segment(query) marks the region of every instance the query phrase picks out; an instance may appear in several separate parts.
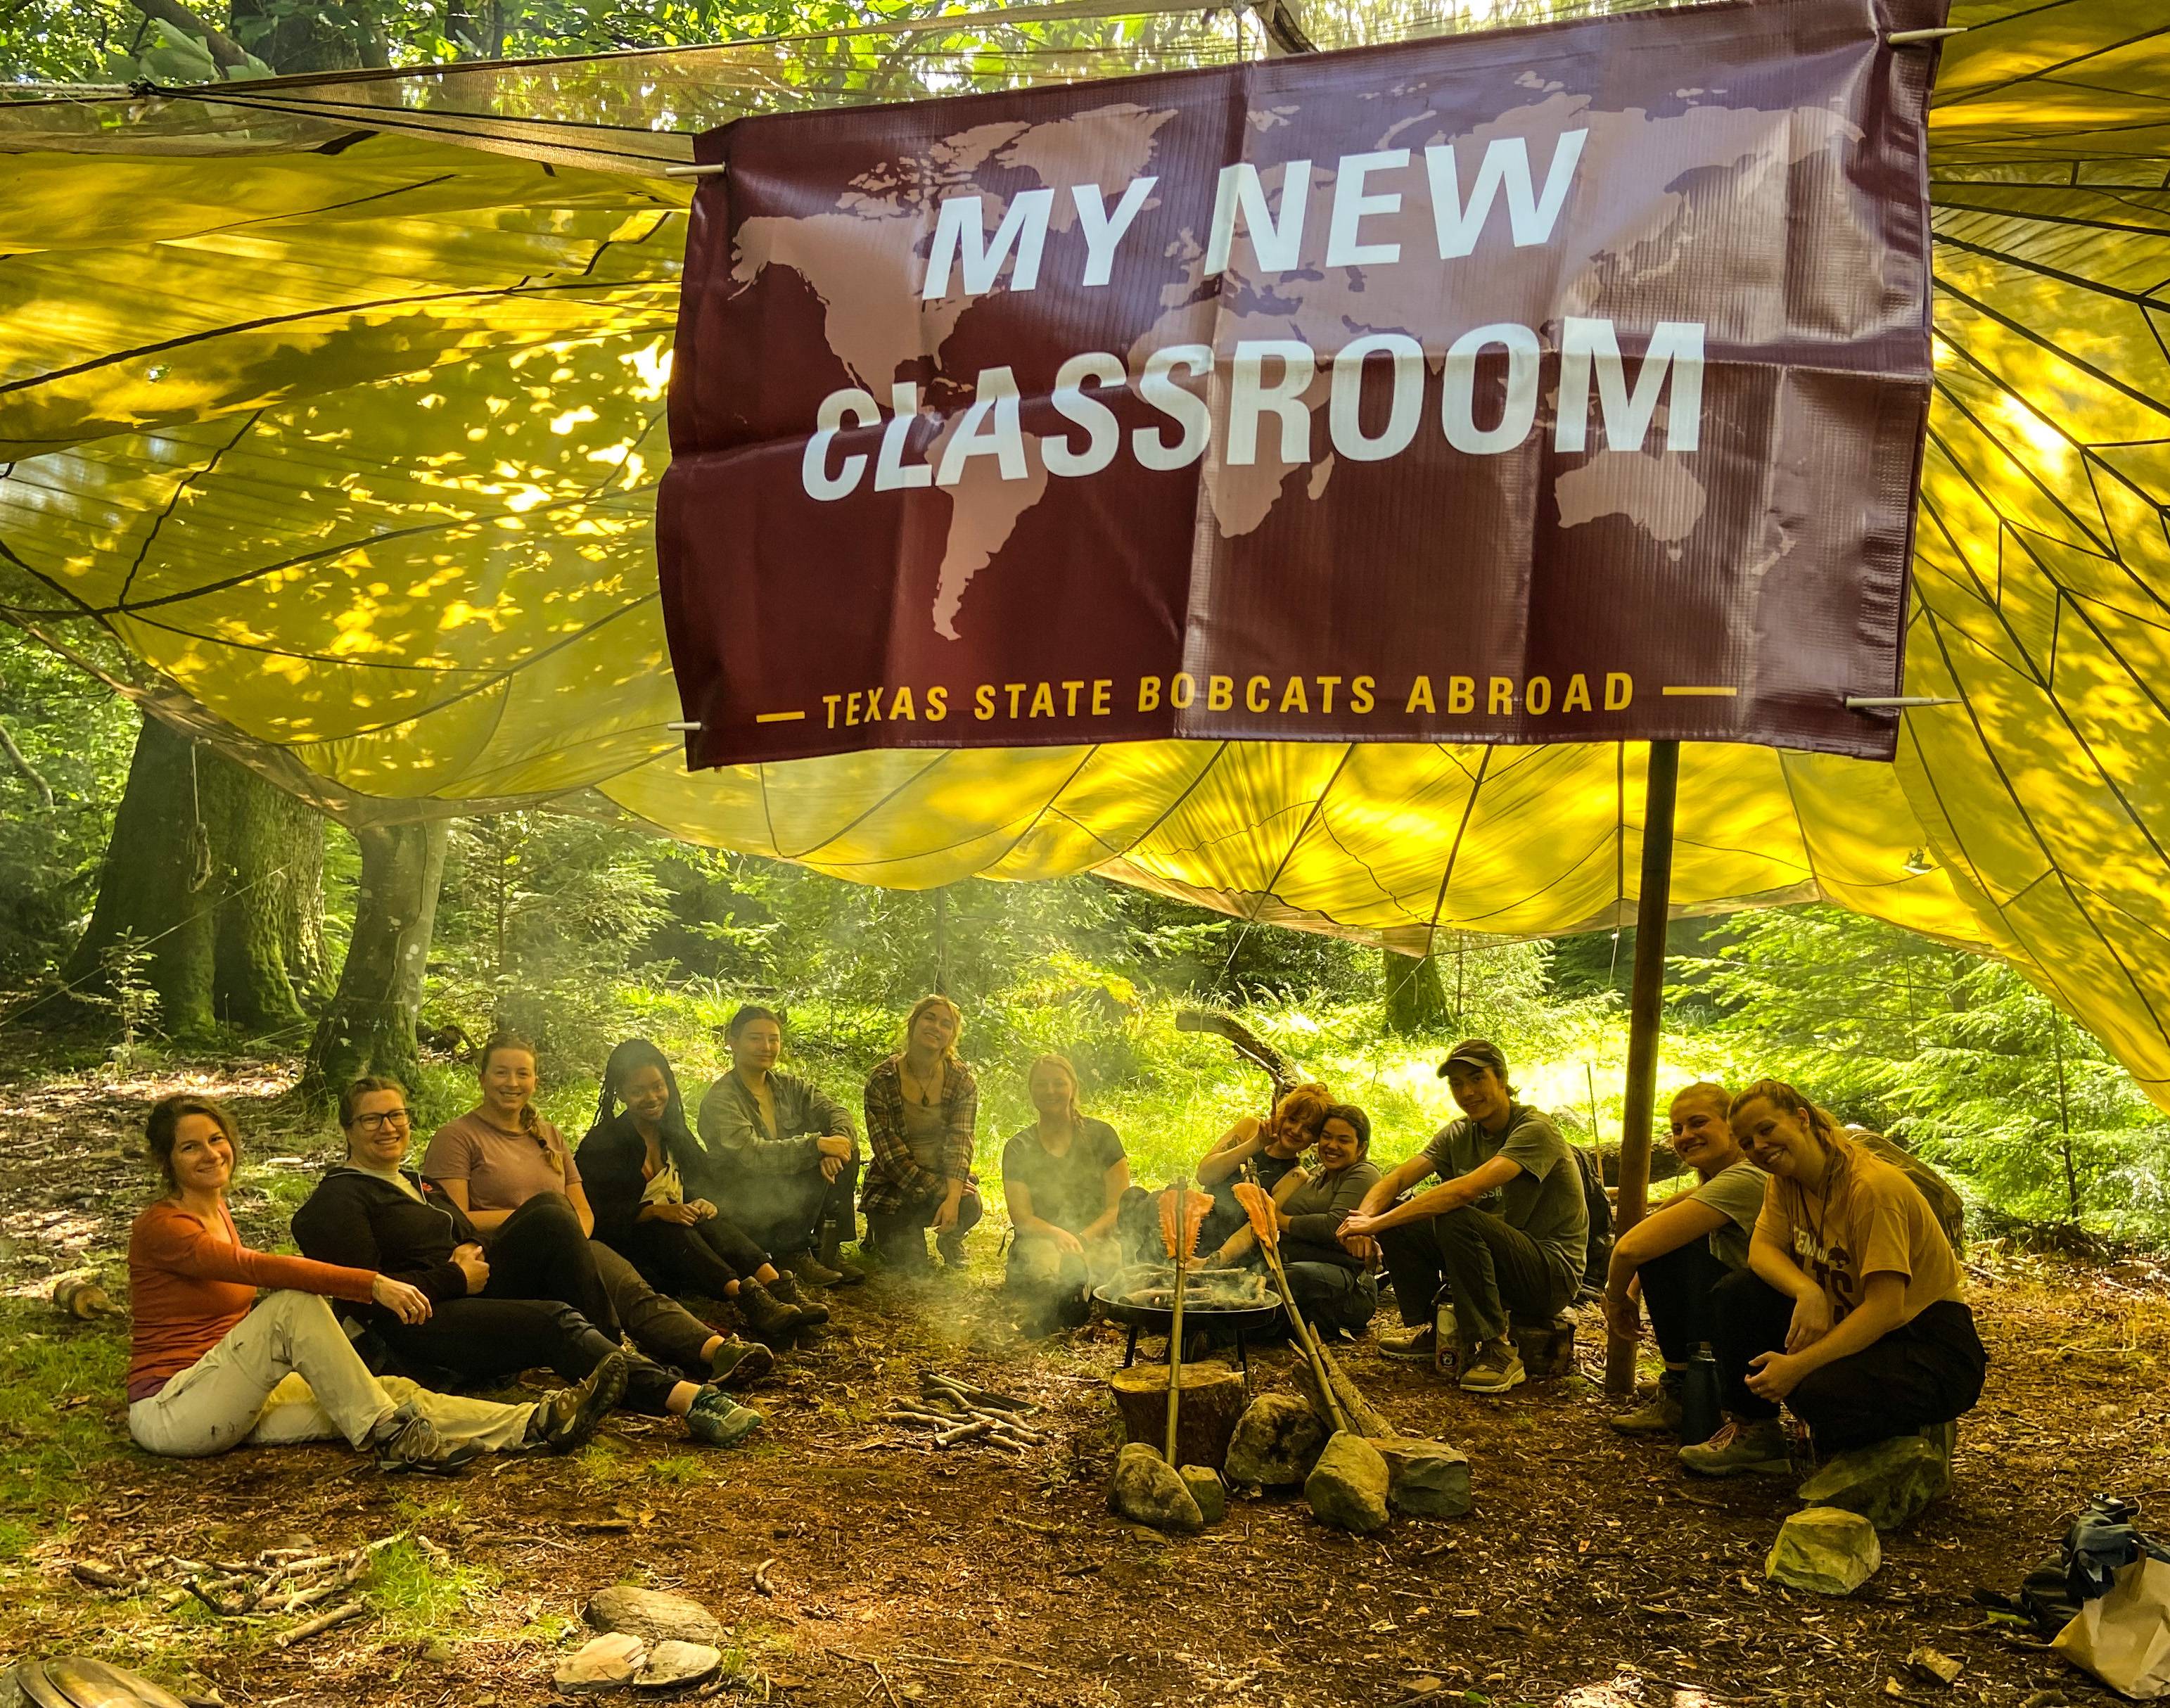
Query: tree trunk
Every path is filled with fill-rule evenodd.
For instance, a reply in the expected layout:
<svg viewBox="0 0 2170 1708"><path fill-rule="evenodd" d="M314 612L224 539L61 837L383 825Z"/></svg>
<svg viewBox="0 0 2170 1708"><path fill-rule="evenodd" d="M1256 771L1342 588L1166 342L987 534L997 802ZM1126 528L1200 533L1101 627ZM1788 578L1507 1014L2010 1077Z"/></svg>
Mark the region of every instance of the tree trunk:
<svg viewBox="0 0 2170 1708"><path fill-rule="evenodd" d="M1446 1023L1449 1010L1435 956L1412 957L1389 949L1382 949L1382 991L1387 1029L1392 1033L1405 1035L1440 1030Z"/></svg>
<svg viewBox="0 0 2170 1708"><path fill-rule="evenodd" d="M125 934L146 945L150 954L143 976L159 997L158 1030L175 1039L202 1036L222 1020L255 1036L293 1030L306 1022L302 999L320 998L324 980L322 907L323 820L315 811L152 716L145 716L110 838L91 924L70 961L66 976L94 993L108 989L106 956Z"/></svg>
<svg viewBox="0 0 2170 1708"><path fill-rule="evenodd" d="M1204 1464L1221 1470L1236 1425L1249 1400L1243 1375L1220 1362L1184 1362L1179 1417L1177 1464ZM1162 1364L1137 1364L1113 1373L1108 1379L1128 1442L1144 1442L1159 1451L1164 1448L1168 1367Z"/></svg>
<svg viewBox="0 0 2170 1708"><path fill-rule="evenodd" d="M355 833L362 857L352 938L336 993L317 1028L297 1093L306 1103L328 1106L347 1081L363 1074L388 1074L412 1084L418 1068L416 1025L446 854L448 827L439 820L427 824L365 827Z"/></svg>

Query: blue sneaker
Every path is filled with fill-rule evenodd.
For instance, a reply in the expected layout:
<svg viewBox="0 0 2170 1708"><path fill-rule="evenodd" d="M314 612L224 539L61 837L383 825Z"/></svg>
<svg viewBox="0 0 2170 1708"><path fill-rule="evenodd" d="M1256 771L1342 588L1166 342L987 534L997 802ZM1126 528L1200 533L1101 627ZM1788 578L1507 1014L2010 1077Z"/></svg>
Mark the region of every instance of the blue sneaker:
<svg viewBox="0 0 2170 1708"><path fill-rule="evenodd" d="M703 1387L684 1418L689 1434L713 1447L727 1448L736 1444L762 1427L764 1421L762 1415L735 1401L729 1394L716 1387Z"/></svg>

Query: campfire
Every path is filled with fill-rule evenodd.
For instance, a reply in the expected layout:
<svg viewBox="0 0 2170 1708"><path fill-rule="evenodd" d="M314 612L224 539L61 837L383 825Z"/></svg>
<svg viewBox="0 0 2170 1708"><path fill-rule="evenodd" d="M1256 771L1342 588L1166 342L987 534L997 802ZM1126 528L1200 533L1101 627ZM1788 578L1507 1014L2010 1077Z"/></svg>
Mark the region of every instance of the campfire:
<svg viewBox="0 0 2170 1708"><path fill-rule="evenodd" d="M1221 1311L1246 1311L1276 1305L1280 1302L1262 1272L1243 1267L1190 1269L1186 1282L1185 1312L1207 1314ZM1177 1277L1173 1262L1135 1264L1123 1270L1104 1291L1114 1301L1145 1310L1173 1311Z"/></svg>

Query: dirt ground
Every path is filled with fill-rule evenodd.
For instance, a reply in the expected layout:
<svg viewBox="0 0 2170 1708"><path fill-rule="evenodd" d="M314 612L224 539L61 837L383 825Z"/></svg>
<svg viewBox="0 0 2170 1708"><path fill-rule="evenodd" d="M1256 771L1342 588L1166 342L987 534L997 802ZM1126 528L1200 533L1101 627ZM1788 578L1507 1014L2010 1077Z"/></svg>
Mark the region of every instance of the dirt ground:
<svg viewBox="0 0 2170 1708"><path fill-rule="evenodd" d="M751 1397L769 1419L756 1445L724 1455L690 1448L668 1427L621 1416L577 1459L499 1461L454 1484L382 1478L342 1448L243 1451L210 1462L158 1462L126 1445L117 1391L56 1396L54 1405L98 1422L97 1451L72 1453L73 1496L0 1571L0 1655L97 1652L225 1704L518 1705L555 1700L548 1679L595 1588L626 1580L691 1594L732 1626L743 1669L714 1696L837 1708L868 1704L1411 1705L1449 1702L1546 1705L1633 1673L1617 1702L1954 1700L2012 1705L2114 1699L1975 1604L1976 1585L2009 1590L2055 1544L2068 1507L2098 1489L2140 1495L2170 1524L2170 1285L2151 1262L2092 1267L1984 1250L1970 1265L1992 1375L1982 1405L1962 1425L1954 1491L1885 1548L1883 1569L1852 1598L1824 1601L1767 1584L1761 1568L1789 1488L1684 1481L1666 1448L1617 1437L1597 1384L1578 1378L1480 1400L1354 1347L1348 1368L1399 1427L1457 1444L1472 1459L1476 1510L1456 1521L1399 1521L1372 1539L1325 1529L1294 1499L1237 1500L1217 1529L1173 1540L1136 1529L1104 1512L1101 1489L1119 1439L1100 1381L1124 1352L1113 1328L1028 1345L1003 1321L988 1235L981 1277L914 1288L887 1280L836 1297L835 1331ZM40 1299L58 1273L96 1266L120 1295L126 1223L149 1190L131 1146L147 1096L190 1082L243 1110L255 1169L237 1207L249 1238L270 1240L313 1175L319 1144L282 1128L272 1098L290 1073L270 1063L165 1073L131 1084L22 1075L0 1085L0 1279L19 1298ZM436 1586L387 1592L366 1617L282 1650L283 1619L254 1626L85 1587L67 1564L176 1554L211 1560L285 1545L345 1548L408 1529L429 1535L455 1562ZM932 1367L1041 1402L1057 1445L1013 1457L975 1445L936 1453L874 1420ZM1925 1642L1965 1663L1952 1691L1905 1681L1902 1657ZM26 1314L9 1320L56 1342L120 1331ZM1286 1383L1288 1353L1253 1357L1259 1387ZM0 1439L0 1475L36 1432L25 1423ZM1584 1358L1596 1357L1595 1316L1583 1325Z"/></svg>

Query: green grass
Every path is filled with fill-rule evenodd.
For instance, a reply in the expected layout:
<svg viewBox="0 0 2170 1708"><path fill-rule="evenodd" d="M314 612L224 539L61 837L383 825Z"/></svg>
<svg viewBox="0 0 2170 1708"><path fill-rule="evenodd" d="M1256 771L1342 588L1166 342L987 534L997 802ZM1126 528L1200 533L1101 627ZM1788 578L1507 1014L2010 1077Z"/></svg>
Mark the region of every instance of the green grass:
<svg viewBox="0 0 2170 1708"><path fill-rule="evenodd" d="M122 1334L108 1325L74 1324L40 1305L0 1300L0 1560L12 1559L61 1529L68 1508L83 1500L92 1470L130 1452L124 1420L127 1347Z"/></svg>
<svg viewBox="0 0 2170 1708"><path fill-rule="evenodd" d="M409 1539L385 1550L377 1556L362 1585L371 1605L382 1619L381 1637L390 1641L408 1641L457 1634L475 1607L498 1588L498 1576L483 1567L434 1560L418 1541Z"/></svg>

